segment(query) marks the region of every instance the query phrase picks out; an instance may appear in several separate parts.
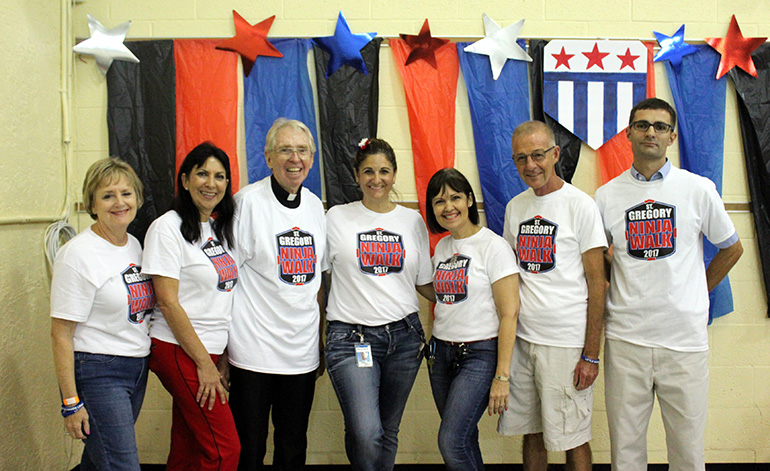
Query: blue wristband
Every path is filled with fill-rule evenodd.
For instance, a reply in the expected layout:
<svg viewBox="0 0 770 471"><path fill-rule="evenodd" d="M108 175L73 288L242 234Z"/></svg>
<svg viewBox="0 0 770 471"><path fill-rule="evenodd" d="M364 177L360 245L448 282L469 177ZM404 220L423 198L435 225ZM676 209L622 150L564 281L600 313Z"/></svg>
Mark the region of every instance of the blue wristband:
<svg viewBox="0 0 770 471"><path fill-rule="evenodd" d="M62 406L61 411L62 418L63 417L67 417L74 414L84 407L84 403L80 400L77 404L70 406Z"/></svg>
<svg viewBox="0 0 770 471"><path fill-rule="evenodd" d="M597 365L600 363L600 360L587 357L587 356L581 354L581 360L582 360L589 363Z"/></svg>

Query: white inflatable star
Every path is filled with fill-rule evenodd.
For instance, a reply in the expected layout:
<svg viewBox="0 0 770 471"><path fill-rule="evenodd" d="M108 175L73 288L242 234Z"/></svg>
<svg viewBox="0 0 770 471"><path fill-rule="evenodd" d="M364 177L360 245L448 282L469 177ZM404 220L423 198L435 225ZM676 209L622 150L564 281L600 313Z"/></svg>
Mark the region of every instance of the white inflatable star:
<svg viewBox="0 0 770 471"><path fill-rule="evenodd" d="M489 56L494 81L497 80L503 67L508 59L521 60L531 62L532 58L517 44L517 40L525 20L523 19L504 28L500 28L498 24L487 15L483 13L483 18L485 30L485 37L465 47L463 51Z"/></svg>
<svg viewBox="0 0 770 471"><path fill-rule="evenodd" d="M113 60L120 60L138 63L139 60L123 43L131 23L131 21L127 21L109 30L108 30L97 20L88 14L88 20L91 37L85 40L73 47L73 51L80 54L92 55L96 60L98 67L102 74L106 74Z"/></svg>

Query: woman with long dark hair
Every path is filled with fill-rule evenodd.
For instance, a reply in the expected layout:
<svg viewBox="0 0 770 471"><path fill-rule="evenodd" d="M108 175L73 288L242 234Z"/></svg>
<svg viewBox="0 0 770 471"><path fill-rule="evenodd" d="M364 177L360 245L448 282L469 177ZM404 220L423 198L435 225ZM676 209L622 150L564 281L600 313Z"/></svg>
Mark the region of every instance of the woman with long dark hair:
<svg viewBox="0 0 770 471"><path fill-rule="evenodd" d="M223 151L210 143L201 143L187 155L178 172L174 208L153 222L146 235L143 272L152 276L157 298L157 304L150 331L152 346L150 367L173 397L173 409L170 450L166 469L170 471L192 470L233 471L237 468L240 446L233 419L226 397L225 383L218 370L217 363L227 344L233 289L238 281L237 267L229 252L234 247L233 230L234 203L231 188L229 159Z"/></svg>

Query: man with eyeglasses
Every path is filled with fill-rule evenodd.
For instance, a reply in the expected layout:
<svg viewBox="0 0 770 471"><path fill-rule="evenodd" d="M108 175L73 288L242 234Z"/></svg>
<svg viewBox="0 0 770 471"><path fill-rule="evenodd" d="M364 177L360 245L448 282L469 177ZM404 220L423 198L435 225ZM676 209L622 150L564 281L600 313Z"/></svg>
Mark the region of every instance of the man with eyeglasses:
<svg viewBox="0 0 770 471"><path fill-rule="evenodd" d="M530 187L507 204L503 236L516 251L520 280L520 311L511 369L509 408L500 418L498 432L508 435L523 435L524 470L547 470L547 451L566 451L567 470L590 470L592 465L590 444L594 381L599 371L599 356L606 288L603 254L607 246L600 215L592 198L560 178L555 171L560 153L552 131L544 122L530 121L517 126L512 137L513 158L520 177Z"/></svg>
<svg viewBox="0 0 770 471"><path fill-rule="evenodd" d="M314 394L316 374L323 371L320 361L320 333L321 275L325 269L326 225L323 206L318 197L302 186L313 164L315 145L309 129L300 121L278 118L268 132L264 155L273 175L245 187L236 195L235 254L239 267L239 285L234 297L228 351L230 367L230 403L241 444L239 471L263 469L270 415L274 426L274 443L273 470L299 470L305 466L308 421Z"/></svg>
<svg viewBox="0 0 770 471"><path fill-rule="evenodd" d="M656 395L659 401L666 437L669 464L672 471L705 470L704 448L708 387L708 334L709 292L722 280L742 254L741 243L713 182L673 166L665 154L675 140L676 111L664 100L652 98L641 102L632 109L626 135L631 144L633 155L632 167L597 190L595 195L612 251L607 257L611 267L606 323L605 364L605 396L611 443L612 469L616 471L647 470L647 429ZM703 263L703 235L720 249L706 270Z"/></svg>

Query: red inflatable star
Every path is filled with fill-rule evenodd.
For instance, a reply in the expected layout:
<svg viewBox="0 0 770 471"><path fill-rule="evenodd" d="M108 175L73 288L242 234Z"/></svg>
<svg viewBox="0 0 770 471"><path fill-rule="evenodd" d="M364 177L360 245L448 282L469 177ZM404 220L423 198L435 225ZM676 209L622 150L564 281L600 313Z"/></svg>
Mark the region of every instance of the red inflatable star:
<svg viewBox="0 0 770 471"><path fill-rule="evenodd" d="M414 35L400 34L400 36L407 44L412 49L405 63L406 66L419 59L425 60L435 69L437 69L435 55L435 51L450 40L445 39L435 38L431 36L431 33L427 17L418 35Z"/></svg>
<svg viewBox="0 0 770 471"><path fill-rule="evenodd" d="M217 44L216 49L233 51L239 53L242 57L244 71L247 77L250 73L254 62L259 55L275 57L283 57L282 53L267 40L267 35L272 24L275 18L275 15L260 22L252 26L241 16L233 9L234 24L236 31L236 35Z"/></svg>
<svg viewBox="0 0 770 471"><path fill-rule="evenodd" d="M757 77L757 71L750 54L766 41L767 37L759 38L745 38L742 34L737 22L735 15L733 15L725 38L706 38L705 41L713 48L722 55L715 79L719 79L733 68L737 66L754 77Z"/></svg>

